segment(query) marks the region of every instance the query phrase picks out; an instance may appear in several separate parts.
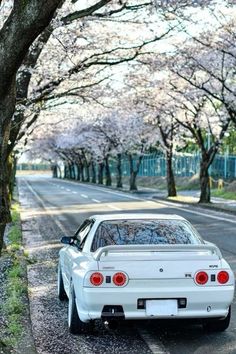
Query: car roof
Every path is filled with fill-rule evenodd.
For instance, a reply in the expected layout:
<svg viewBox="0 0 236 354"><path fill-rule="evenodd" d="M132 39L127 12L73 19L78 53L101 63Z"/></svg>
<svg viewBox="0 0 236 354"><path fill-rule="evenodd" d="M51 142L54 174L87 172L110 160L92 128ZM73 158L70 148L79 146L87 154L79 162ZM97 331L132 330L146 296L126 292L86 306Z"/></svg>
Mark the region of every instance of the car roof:
<svg viewBox="0 0 236 354"><path fill-rule="evenodd" d="M160 214L140 213L125 213L121 214L108 214L94 215L90 217L90 219L94 219L97 221L102 221L121 220L147 220L149 219L154 220L152 219L159 220L186 220L186 219L178 215L174 214Z"/></svg>

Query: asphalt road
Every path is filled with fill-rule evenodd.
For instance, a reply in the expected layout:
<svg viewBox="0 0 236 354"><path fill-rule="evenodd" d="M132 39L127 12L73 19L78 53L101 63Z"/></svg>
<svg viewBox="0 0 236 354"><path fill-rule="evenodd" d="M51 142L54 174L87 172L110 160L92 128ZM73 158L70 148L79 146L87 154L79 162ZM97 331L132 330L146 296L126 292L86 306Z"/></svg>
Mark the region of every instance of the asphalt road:
<svg viewBox="0 0 236 354"><path fill-rule="evenodd" d="M236 353L236 306L234 301L232 308L232 319L229 329L223 333L206 334L200 326L188 323L160 322L156 321L144 322L130 322L123 325L114 332L108 332L98 321L93 335L71 336L67 330L67 304L59 302L56 296L56 267L58 251L60 247L59 241L62 235L72 235L84 218L94 214L108 213L143 212L178 214L189 220L206 240L217 244L235 272L236 272L236 219L234 215L198 208L191 208L185 205L153 200L150 194L131 194L91 185L42 177L36 176L32 177L19 178L20 198L22 205L22 210L24 241L34 263L28 267L31 314L33 330L36 346L39 353L59 354L64 353L137 353L141 354L152 353L164 353L183 354L196 353L200 354L215 353Z"/></svg>

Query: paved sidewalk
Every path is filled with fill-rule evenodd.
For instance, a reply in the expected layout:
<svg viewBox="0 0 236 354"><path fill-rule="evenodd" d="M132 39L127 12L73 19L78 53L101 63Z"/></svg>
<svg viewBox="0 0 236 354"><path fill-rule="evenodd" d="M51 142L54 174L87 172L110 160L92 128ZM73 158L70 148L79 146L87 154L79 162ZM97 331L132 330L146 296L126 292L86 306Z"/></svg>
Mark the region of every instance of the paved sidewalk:
<svg viewBox="0 0 236 354"><path fill-rule="evenodd" d="M204 207L219 209L236 213L236 200L222 198L216 197L211 197L211 203L209 204L203 204ZM178 194L177 198L174 198L175 200L189 203L193 204L198 203L200 194L200 191L184 190L186 191L182 191L178 192Z"/></svg>

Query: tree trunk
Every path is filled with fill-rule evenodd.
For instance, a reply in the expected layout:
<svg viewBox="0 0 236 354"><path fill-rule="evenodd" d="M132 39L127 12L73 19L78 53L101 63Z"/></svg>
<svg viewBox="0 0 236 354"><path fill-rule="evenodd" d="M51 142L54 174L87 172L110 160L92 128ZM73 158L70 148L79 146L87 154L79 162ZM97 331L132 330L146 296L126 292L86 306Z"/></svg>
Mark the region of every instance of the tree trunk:
<svg viewBox="0 0 236 354"><path fill-rule="evenodd" d="M91 182L95 184L96 184L96 166L94 162L92 162L91 165L92 179L92 181Z"/></svg>
<svg viewBox="0 0 236 354"><path fill-rule="evenodd" d="M7 177L9 185L8 184L9 196L9 200L11 201L13 197L15 182L16 184L16 170L17 160L13 153L8 157L7 164Z"/></svg>
<svg viewBox="0 0 236 354"><path fill-rule="evenodd" d="M1 257L1 252L4 246L4 234L6 225L4 224L0 224L0 255Z"/></svg>
<svg viewBox="0 0 236 354"><path fill-rule="evenodd" d="M81 171L80 166L77 162L76 166L77 170L76 180L80 181L81 179Z"/></svg>
<svg viewBox="0 0 236 354"><path fill-rule="evenodd" d="M70 162L68 164L68 174L67 178L71 179L75 179L75 177L74 164Z"/></svg>
<svg viewBox="0 0 236 354"><path fill-rule="evenodd" d="M3 240L4 232L6 224L10 222L11 221L10 208L10 203L9 182L9 178L6 164L4 165L0 162L1 166L0 171L0 253L3 246Z"/></svg>
<svg viewBox="0 0 236 354"><path fill-rule="evenodd" d="M68 167L65 163L64 168L64 178L68 178Z"/></svg>
<svg viewBox="0 0 236 354"><path fill-rule="evenodd" d="M105 172L106 182L106 186L110 186L112 185L112 181L111 176L109 162L109 158L108 155L105 159Z"/></svg>
<svg viewBox="0 0 236 354"><path fill-rule="evenodd" d="M1 230L5 229L6 224L11 221L10 208L9 180L8 161L8 144L10 133L10 124L11 118L14 112L15 100L15 82L14 79L9 88L6 84L5 92L0 95L0 224ZM3 244L3 234L1 231L0 236L0 251ZM1 70L1 64L0 67Z"/></svg>
<svg viewBox="0 0 236 354"><path fill-rule="evenodd" d="M117 181L116 186L117 188L121 188L123 187L122 178L122 171L121 158L121 154L118 154L117 157L117 172L116 181L117 179L116 183Z"/></svg>
<svg viewBox="0 0 236 354"><path fill-rule="evenodd" d="M167 185L168 197L172 197L177 195L175 181L173 170L172 159L172 153L166 153L166 171Z"/></svg>
<svg viewBox="0 0 236 354"><path fill-rule="evenodd" d="M135 167L134 168L134 163L132 155L130 153L129 157L130 169L130 191L134 191L138 190L136 182L136 179L138 174L142 159L142 156L139 156L138 160Z"/></svg>
<svg viewBox="0 0 236 354"><path fill-rule="evenodd" d="M67 178L70 179L71 179L71 166L72 165L68 164L67 173Z"/></svg>
<svg viewBox="0 0 236 354"><path fill-rule="evenodd" d="M75 170L75 165L73 162L71 166L72 168L72 177L74 180L76 175Z"/></svg>
<svg viewBox="0 0 236 354"><path fill-rule="evenodd" d="M98 168L98 182L99 184L103 184L103 175L104 167L104 163L99 163Z"/></svg>
<svg viewBox="0 0 236 354"><path fill-rule="evenodd" d="M200 164L200 196L199 203L210 203L210 186L209 175L208 168L209 170L208 160L202 159L202 160Z"/></svg>
<svg viewBox="0 0 236 354"><path fill-rule="evenodd" d="M58 178L57 170L57 166L58 165L54 164L51 166L52 174L53 179L54 178Z"/></svg>
<svg viewBox="0 0 236 354"><path fill-rule="evenodd" d="M133 171L130 175L130 191L137 191L138 189L136 184L136 180L137 174Z"/></svg>
<svg viewBox="0 0 236 354"><path fill-rule="evenodd" d="M84 182L85 182L84 171L84 166L81 162L80 167L81 177L81 181Z"/></svg>
<svg viewBox="0 0 236 354"><path fill-rule="evenodd" d="M61 180L62 176L62 172L60 167L57 163L56 168L57 166L57 174L58 178L60 178ZM59 175L58 173L59 170Z"/></svg>
<svg viewBox="0 0 236 354"><path fill-rule="evenodd" d="M90 182L90 167L88 163L86 162L85 166L86 176L85 182Z"/></svg>

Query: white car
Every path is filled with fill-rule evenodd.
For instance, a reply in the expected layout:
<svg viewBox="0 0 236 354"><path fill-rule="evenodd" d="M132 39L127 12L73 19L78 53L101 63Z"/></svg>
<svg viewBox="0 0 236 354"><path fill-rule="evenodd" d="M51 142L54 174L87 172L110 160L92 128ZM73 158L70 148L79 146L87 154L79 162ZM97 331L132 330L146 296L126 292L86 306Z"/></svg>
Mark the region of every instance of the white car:
<svg viewBox="0 0 236 354"><path fill-rule="evenodd" d="M230 306L233 300L234 292L234 275L229 265L222 257L220 250L214 244L204 241L190 223L182 217L175 215L147 214L126 214L98 215L87 218L73 237L63 237L61 242L67 245L60 250L58 273L58 293L60 300L69 298L68 324L71 333L79 333L90 327L96 319L101 319L108 324L119 319L198 319L207 330L223 331L228 327L230 320Z"/></svg>

